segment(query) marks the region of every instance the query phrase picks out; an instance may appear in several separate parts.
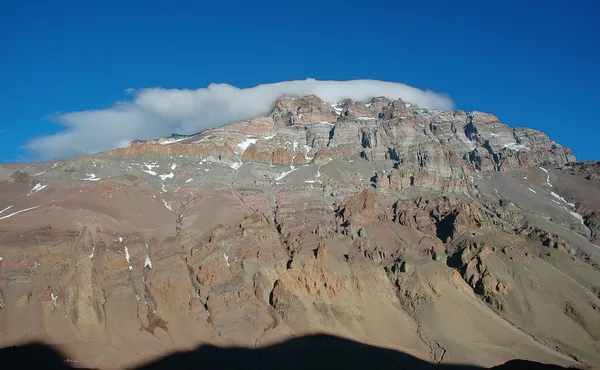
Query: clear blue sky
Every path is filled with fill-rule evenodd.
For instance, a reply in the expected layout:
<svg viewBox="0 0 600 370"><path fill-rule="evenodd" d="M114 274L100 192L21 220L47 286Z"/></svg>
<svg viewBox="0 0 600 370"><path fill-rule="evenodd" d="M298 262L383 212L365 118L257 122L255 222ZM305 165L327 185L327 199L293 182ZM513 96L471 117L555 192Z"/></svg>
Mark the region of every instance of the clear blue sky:
<svg viewBox="0 0 600 370"><path fill-rule="evenodd" d="M263 83L309 78L341 80L365 78L400 82L449 94L461 109L493 112L509 125L541 129L561 144L572 147L579 159L600 159L600 130L596 112L600 104L600 40L600 1L569 0L521 1L280 1L85 1L5 0L0 3L0 162L33 159L21 146L33 138L59 131L61 127L47 120L51 113L105 108L126 97L123 92L127 88L155 87L196 89L212 82L225 82L241 88Z"/></svg>

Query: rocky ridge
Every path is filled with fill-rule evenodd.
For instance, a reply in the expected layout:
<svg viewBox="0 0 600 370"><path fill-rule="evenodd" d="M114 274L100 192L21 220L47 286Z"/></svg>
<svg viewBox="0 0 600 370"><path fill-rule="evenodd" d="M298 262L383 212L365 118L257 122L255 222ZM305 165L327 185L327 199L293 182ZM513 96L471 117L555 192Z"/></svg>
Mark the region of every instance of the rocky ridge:
<svg viewBox="0 0 600 370"><path fill-rule="evenodd" d="M133 143L125 148L64 161L8 167L0 181L0 328L4 345L32 338L44 338L80 355L77 360L94 367L120 367L201 343L260 347L294 336L324 332L394 349L434 363L468 363L491 367L517 357L565 365L599 365L600 279L597 217L600 207L592 165L576 163L573 153L538 131L508 127L491 114L426 110L396 99L375 98L366 103L347 101L331 105L314 96L278 99L271 114L190 135Z"/></svg>

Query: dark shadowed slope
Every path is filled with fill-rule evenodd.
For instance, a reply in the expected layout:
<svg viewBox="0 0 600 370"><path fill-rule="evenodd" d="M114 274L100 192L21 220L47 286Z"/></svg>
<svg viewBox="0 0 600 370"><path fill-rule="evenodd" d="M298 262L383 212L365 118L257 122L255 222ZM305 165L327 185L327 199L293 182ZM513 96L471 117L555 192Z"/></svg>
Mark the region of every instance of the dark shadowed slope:
<svg viewBox="0 0 600 370"><path fill-rule="evenodd" d="M474 370L483 368L475 366L456 364L436 365L404 353L360 343L328 335L314 335L296 338L274 345L259 349L232 347L202 346L193 351L185 352L177 352L150 363L140 365L136 370L197 369L223 370L244 369L285 369L289 370L312 369L342 369L346 370L373 369L417 369ZM77 368L75 364L70 364L56 349L41 343L30 344L0 349L0 368L5 369L66 369ZM547 365L535 362L515 360L492 369L567 369L556 365Z"/></svg>

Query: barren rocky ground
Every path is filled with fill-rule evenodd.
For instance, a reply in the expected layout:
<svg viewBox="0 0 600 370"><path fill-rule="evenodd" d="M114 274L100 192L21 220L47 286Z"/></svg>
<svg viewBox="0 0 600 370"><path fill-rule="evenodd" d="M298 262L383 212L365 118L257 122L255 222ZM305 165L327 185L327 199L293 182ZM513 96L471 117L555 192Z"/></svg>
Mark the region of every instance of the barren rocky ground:
<svg viewBox="0 0 600 370"><path fill-rule="evenodd" d="M596 162L577 162L573 153L537 130L508 127L491 113L425 110L400 100L376 98L368 102L345 101L332 106L315 96L279 99L270 115L188 136L173 136L87 156L50 162L0 166L0 347L41 339L64 350L74 365L107 369L134 366L172 352L208 344L260 348L303 335L324 333L398 351L434 364L466 364L491 367L516 358L567 366L600 367L600 165Z"/></svg>

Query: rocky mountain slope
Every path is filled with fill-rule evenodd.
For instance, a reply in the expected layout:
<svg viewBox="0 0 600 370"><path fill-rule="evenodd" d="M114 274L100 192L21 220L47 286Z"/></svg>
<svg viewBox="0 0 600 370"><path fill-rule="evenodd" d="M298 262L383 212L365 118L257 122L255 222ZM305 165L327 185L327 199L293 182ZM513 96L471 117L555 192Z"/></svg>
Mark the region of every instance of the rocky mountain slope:
<svg viewBox="0 0 600 370"><path fill-rule="evenodd" d="M315 96L279 98L271 114L188 136L177 135L71 160L0 166L0 346L41 339L59 346L82 366L117 369L205 343L259 348L298 336L323 332L394 350L434 363L494 366L516 358L579 367L600 365L600 186L597 163L577 163L573 153L538 130L508 127L491 113L426 110L402 101L376 97L368 102L345 101L331 106Z"/></svg>

